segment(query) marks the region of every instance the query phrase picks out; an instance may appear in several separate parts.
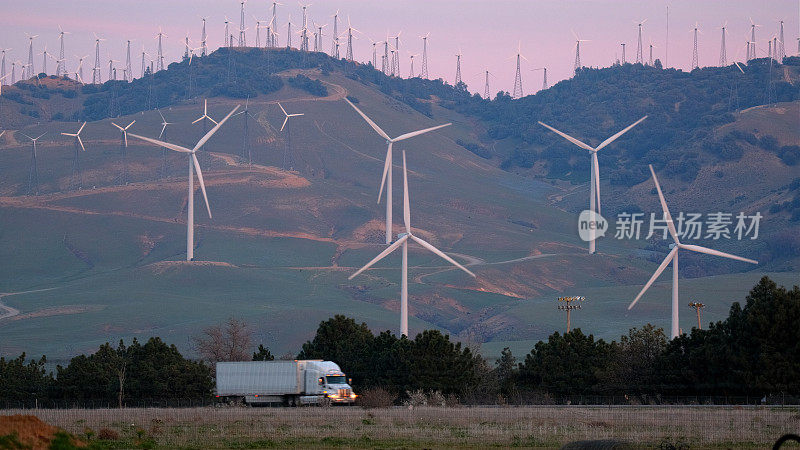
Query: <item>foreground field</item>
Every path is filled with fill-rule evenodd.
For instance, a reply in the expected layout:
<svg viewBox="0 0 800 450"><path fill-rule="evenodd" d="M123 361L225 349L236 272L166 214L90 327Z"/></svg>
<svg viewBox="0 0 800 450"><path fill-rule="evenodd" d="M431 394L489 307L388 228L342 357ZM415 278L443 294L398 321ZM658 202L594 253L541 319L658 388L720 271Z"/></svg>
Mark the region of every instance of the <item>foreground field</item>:
<svg viewBox="0 0 800 450"><path fill-rule="evenodd" d="M60 427L80 438L95 441L98 435L115 437L114 441L102 441L110 447L211 448L326 447L444 447L465 448L502 447L557 448L567 443L582 440L614 440L629 443L636 447L664 447L688 445L692 448L769 448L781 434L797 432L800 427L798 408L740 407L635 407L536 406L532 407L498 407L450 408L428 407L363 410L359 408L236 408L136 409L6 410L2 414L34 414L47 423Z"/></svg>

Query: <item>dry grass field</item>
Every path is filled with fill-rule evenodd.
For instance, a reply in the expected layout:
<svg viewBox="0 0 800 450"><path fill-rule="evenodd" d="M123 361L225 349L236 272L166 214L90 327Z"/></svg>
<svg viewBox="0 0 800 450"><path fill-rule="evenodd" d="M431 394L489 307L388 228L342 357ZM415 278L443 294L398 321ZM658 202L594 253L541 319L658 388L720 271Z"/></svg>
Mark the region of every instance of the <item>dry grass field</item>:
<svg viewBox="0 0 800 450"><path fill-rule="evenodd" d="M34 414L47 423L57 426L101 448L270 448L274 447L317 448L342 447L379 448L479 448L492 447L557 448L567 443L582 440L614 440L629 443L634 448L770 448L776 439L784 433L797 433L800 428L800 413L797 408L749 407L639 407L533 406L529 407L427 407L379 409L363 409L355 407L255 408L221 408L217 407L172 409L150 408L108 409L6 410L2 414Z"/></svg>

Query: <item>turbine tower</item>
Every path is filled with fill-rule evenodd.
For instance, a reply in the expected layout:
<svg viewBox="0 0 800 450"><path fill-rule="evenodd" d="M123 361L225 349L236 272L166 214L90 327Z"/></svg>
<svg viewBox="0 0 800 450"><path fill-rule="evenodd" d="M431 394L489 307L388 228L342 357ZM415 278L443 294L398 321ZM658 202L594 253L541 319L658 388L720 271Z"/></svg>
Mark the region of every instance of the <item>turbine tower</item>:
<svg viewBox="0 0 800 450"><path fill-rule="evenodd" d="M680 249L688 250L699 253L709 254L750 263L753 264L759 264L754 260L745 258L731 254L696 245L686 244L681 243L675 226L665 201L663 194L651 164L649 167L653 178L662 209L664 219L667 225L669 233L673 240L672 249L651 277L637 296L628 307L628 311L635 305L647 290L666 268L669 263L672 262L673 275L672 280L672 296L671 339L676 338L680 334L679 319L679 292L678 281L679 277L678 264L678 253Z"/></svg>
<svg viewBox="0 0 800 450"><path fill-rule="evenodd" d="M224 25L225 23L224 32L224 47L230 47L231 45L229 38L229 23L230 23L229 19L226 15L225 18Z"/></svg>
<svg viewBox="0 0 800 450"><path fill-rule="evenodd" d="M644 64L643 55L642 31L642 26L648 20L644 19L638 22L638 38L636 56L636 63Z"/></svg>
<svg viewBox="0 0 800 450"><path fill-rule="evenodd" d="M428 33L424 36L419 36L422 38L423 42L422 64L422 68L421 72L420 77L424 79L427 79L429 75L428 72L428 67L427 44L427 40L429 37L430 33Z"/></svg>
<svg viewBox="0 0 800 450"><path fill-rule="evenodd" d="M0 49L0 53L2 53L2 58L0 62L0 78L5 78L6 76L6 52L11 50L11 48L8 48L4 49Z"/></svg>
<svg viewBox="0 0 800 450"><path fill-rule="evenodd" d="M70 189L77 190L82 189L82 177L79 159L79 146L81 151L85 151L85 148L81 139L80 134L87 123L85 121L76 133L66 133L62 132L61 135L75 137L75 145L71 179L70 184Z"/></svg>
<svg viewBox="0 0 800 450"><path fill-rule="evenodd" d="M337 9L336 13L332 16L333 20L333 30L331 54L332 57L338 60L339 59L339 51L338 49L339 45L338 22L338 18L339 10Z"/></svg>
<svg viewBox="0 0 800 450"><path fill-rule="evenodd" d="M484 95L484 99L489 100L490 100L490 92L489 77L494 75L490 73L487 68L487 70L485 70L485 82Z"/></svg>
<svg viewBox="0 0 800 450"><path fill-rule="evenodd" d="M574 37L576 42L576 48L574 68L573 72L576 73L582 66L580 56L580 46L581 42L591 42L588 40L580 39L574 31L571 31Z"/></svg>
<svg viewBox="0 0 800 450"><path fill-rule="evenodd" d="M750 17L751 27L751 32L750 45L748 46L747 57L747 61L751 60L756 58L756 48L755 29L762 25L755 24Z"/></svg>
<svg viewBox="0 0 800 450"><path fill-rule="evenodd" d="M32 144L31 163L29 174L29 193L33 194L38 196L39 192L39 180L38 176L37 155L37 141L47 133L43 133L37 137L33 138L23 133L20 133L24 136L31 140Z"/></svg>
<svg viewBox="0 0 800 450"><path fill-rule="evenodd" d="M95 63L93 69L92 84L99 84L101 83L100 54L100 42L106 39L99 38L95 32Z"/></svg>
<svg viewBox="0 0 800 450"><path fill-rule="evenodd" d="M35 69L33 55L34 57L33 46L33 40L39 35L29 35L29 47L27 69L27 73L24 77L25 79L29 79L36 75L35 73Z"/></svg>
<svg viewBox="0 0 800 450"><path fill-rule="evenodd" d="M414 64L414 57L418 55L415 54L410 54L410 66L409 79L410 79L415 77Z"/></svg>
<svg viewBox="0 0 800 450"><path fill-rule="evenodd" d="M654 66L653 51L654 48L658 48L653 45L652 41L651 39L649 46L649 63L648 65L652 67Z"/></svg>
<svg viewBox="0 0 800 450"><path fill-rule="evenodd" d="M456 73L454 82L454 86L456 86L460 83L462 82L461 69L461 59L462 53L460 48L459 52L455 55L457 59L456 64Z"/></svg>
<svg viewBox="0 0 800 450"><path fill-rule="evenodd" d="M201 46L202 50L201 52L201 56L206 56L208 48L207 47L207 39L206 24L207 18L205 17L201 17L202 22L201 41Z"/></svg>
<svg viewBox="0 0 800 450"><path fill-rule="evenodd" d="M526 60L528 59L521 54L521 40L518 44L518 51L516 55L516 72L513 91L512 98L518 99L523 96L523 90L521 72L521 58Z"/></svg>
<svg viewBox="0 0 800 450"><path fill-rule="evenodd" d="M125 79L125 81L129 81L129 82L133 80L133 76L131 58L131 51L130 47L131 43L131 39L127 40L126 55Z"/></svg>
<svg viewBox="0 0 800 450"><path fill-rule="evenodd" d="M699 68L698 49L698 27L699 25L696 21L693 31L694 40L693 41L692 66L691 65L692 70Z"/></svg>
<svg viewBox="0 0 800 450"><path fill-rule="evenodd" d="M723 67L727 66L726 43L726 32L727 20L721 28L721 46L720 51L719 66Z"/></svg>
<svg viewBox="0 0 800 450"><path fill-rule="evenodd" d="M622 65L626 64L626 43L621 43L622 51Z"/></svg>
<svg viewBox="0 0 800 450"><path fill-rule="evenodd" d="M590 211L601 214L600 197L599 166L597 152L610 144L647 118L646 115L624 129L608 138L595 148L540 121L537 123L561 136L579 147L589 151L591 159L590 178ZM594 254L596 249L595 240L595 229L590 226L589 254Z"/></svg>
<svg viewBox="0 0 800 450"><path fill-rule="evenodd" d="M70 34L69 32L65 32L59 24L59 33L60 49L56 72L56 76L60 77L67 74L65 54L64 39L65 34Z"/></svg>
<svg viewBox="0 0 800 450"><path fill-rule="evenodd" d="M385 132L358 108L345 97L345 100L370 126L379 135L384 138L387 144L387 151L385 159L381 183L378 195L378 202L379 204L384 190L384 184L386 187L386 244L390 244L392 236L392 148L394 143L398 142L436 130L451 125L451 123L447 123L429 128L406 133L394 138L390 138Z"/></svg>
<svg viewBox="0 0 800 450"><path fill-rule="evenodd" d="M395 41L394 50L395 50L393 60L393 64L392 71L396 76L400 77L400 49L399 49L401 30L397 35L393 37Z"/></svg>
<svg viewBox="0 0 800 450"><path fill-rule="evenodd" d="M78 57L79 61L78 65L75 71L75 79L82 84L84 84L83 71L82 65L85 58L86 58L90 55L87 55L83 57Z"/></svg>
<svg viewBox="0 0 800 450"><path fill-rule="evenodd" d="M547 70L546 66L541 68L536 68L531 70L533 71L537 71L542 70L543 72L543 85L542 90L547 90L549 86L548 84L547 77Z"/></svg>
<svg viewBox="0 0 800 450"><path fill-rule="evenodd" d="M277 6L279 3L273 0L272 5L272 21L271 19L272 30L271 47L275 48L278 44L277 38L277 34L276 30L278 30L276 10Z"/></svg>
<svg viewBox="0 0 800 450"><path fill-rule="evenodd" d="M241 3L241 14L240 18L239 37L239 47L246 47L246 41L245 30L246 32L245 23L245 15L244 6L247 0L243 0L239 3Z"/></svg>
<svg viewBox="0 0 800 450"><path fill-rule="evenodd" d="M779 46L778 53L778 61L781 63L786 56L784 40L784 21L780 19L779 23L780 25L778 42Z"/></svg>
<svg viewBox="0 0 800 450"><path fill-rule="evenodd" d="M141 136L131 133L132 137L185 154L189 155L189 183L187 205L187 261L193 261L194 233L194 170L196 170L197 176L210 219L211 217L210 207L208 200L200 166L196 153L231 116L234 113L239 109L240 105L237 105L227 116L217 124L199 140L197 144L191 149L174 144L154 139Z"/></svg>
<svg viewBox="0 0 800 450"><path fill-rule="evenodd" d="M403 152L403 212L405 232L398 235L398 240L396 241L363 267L349 277L350 280L369 268L382 259L396 250L397 248L402 247L401 286L400 311L400 332L401 336L408 336L408 243L409 239L413 240L425 248L466 273L475 278L475 274L470 271L450 257L426 241L414 235L412 232L410 217L410 204L405 150Z"/></svg>
<svg viewBox="0 0 800 450"><path fill-rule="evenodd" d="M157 62L156 71L164 70L164 59L162 45L162 37L168 37L159 27L159 31L156 36L157 40Z"/></svg>

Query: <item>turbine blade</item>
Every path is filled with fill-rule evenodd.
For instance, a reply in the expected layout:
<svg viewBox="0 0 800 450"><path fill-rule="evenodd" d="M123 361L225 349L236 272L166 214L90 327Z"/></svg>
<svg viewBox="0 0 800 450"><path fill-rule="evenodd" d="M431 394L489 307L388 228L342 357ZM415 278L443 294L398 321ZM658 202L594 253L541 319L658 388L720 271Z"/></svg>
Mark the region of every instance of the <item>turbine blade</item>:
<svg viewBox="0 0 800 450"><path fill-rule="evenodd" d="M404 220L407 233L411 233L410 216L410 202L409 195L407 174L406 161L406 153L404 149L402 153L403 157L403 169L404 205L403 203L404 211Z"/></svg>
<svg viewBox="0 0 800 450"><path fill-rule="evenodd" d="M364 113L346 98L345 97L345 101L370 125L380 136L389 141L391 140L387 134Z"/></svg>
<svg viewBox="0 0 800 450"><path fill-rule="evenodd" d="M405 235L392 244L383 251L372 260L365 265L352 275L347 278L351 280L358 275L369 268L399 247L408 239L409 235Z"/></svg>
<svg viewBox="0 0 800 450"><path fill-rule="evenodd" d="M237 105L218 123L215 122L216 124L195 146L192 151L193 153L205 144L211 137L240 107L240 105Z"/></svg>
<svg viewBox="0 0 800 450"><path fill-rule="evenodd" d="M193 152L190 149L174 144L142 136L130 132L130 136L139 139L146 141L159 146L165 147L172 150L183 153L189 153Z"/></svg>
<svg viewBox="0 0 800 450"><path fill-rule="evenodd" d="M196 172L207 209L210 218L212 217L205 187L201 169L198 161L194 153L191 153L191 156Z"/></svg>
<svg viewBox="0 0 800 450"><path fill-rule="evenodd" d="M284 127L285 127L288 121L289 116L287 115L285 118L281 128L280 131L283 131Z"/></svg>
<svg viewBox="0 0 800 450"><path fill-rule="evenodd" d="M679 243L678 235L673 221L670 213L667 206L662 192L656 176L651 164L649 166L650 170L653 176L653 177L661 205L665 220L667 221L667 225L670 233L676 243Z"/></svg>
<svg viewBox="0 0 800 450"><path fill-rule="evenodd" d="M113 122L111 122L111 124L120 130L123 131L123 128L117 124Z"/></svg>
<svg viewBox="0 0 800 450"><path fill-rule="evenodd" d="M471 276L475 277L476 275L470 271L450 257L443 252L439 250L429 243L413 235L410 235L412 239L430 251L434 253L457 267Z"/></svg>
<svg viewBox="0 0 800 450"><path fill-rule="evenodd" d="M754 260L723 252L716 250L696 245L688 244L679 244L679 247L684 249L693 251L727 258L750 263L753 264L758 264L758 262Z"/></svg>
<svg viewBox="0 0 800 450"><path fill-rule="evenodd" d="M597 148L598 151L608 145L628 131L632 128L640 123L649 116L644 116L635 122L614 135L610 137L601 143Z"/></svg>
<svg viewBox="0 0 800 450"><path fill-rule="evenodd" d="M77 135L79 135L87 123L88 122L84 122L82 126L80 128L77 133Z"/></svg>
<svg viewBox="0 0 800 450"><path fill-rule="evenodd" d="M654 282L666 268L672 260L680 247L676 246L670 252L664 259L661 264L651 277L637 296L626 309L630 310L636 304L646 291Z"/></svg>
<svg viewBox="0 0 800 450"><path fill-rule="evenodd" d="M591 151L595 151L592 147L554 128L540 121L538 123L566 139L579 147Z"/></svg>
<svg viewBox="0 0 800 450"><path fill-rule="evenodd" d="M377 203L380 203L381 198L388 172L391 170L392 154L392 146L393 144L390 140L387 149L381 183L379 190L379 193ZM388 196L392 193L387 193Z"/></svg>
<svg viewBox="0 0 800 450"><path fill-rule="evenodd" d="M192 124L194 124L200 121L205 117L203 116L201 116L201 117L192 122Z"/></svg>
<svg viewBox="0 0 800 450"><path fill-rule="evenodd" d="M81 136L75 136L77 139L82 149L82 151L85 151L85 148L83 143L80 137Z"/></svg>
<svg viewBox="0 0 800 450"><path fill-rule="evenodd" d="M444 124L429 128L408 133L399 136L392 141L396 142L401 141L406 139L430 132L435 130L449 126L451 123Z"/></svg>

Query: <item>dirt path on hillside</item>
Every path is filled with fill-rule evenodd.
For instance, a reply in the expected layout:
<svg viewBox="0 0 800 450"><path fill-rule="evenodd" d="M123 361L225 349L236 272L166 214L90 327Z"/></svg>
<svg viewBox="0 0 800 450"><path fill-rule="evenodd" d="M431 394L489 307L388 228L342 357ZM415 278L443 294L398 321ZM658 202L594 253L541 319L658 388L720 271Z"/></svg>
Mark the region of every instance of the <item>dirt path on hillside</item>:
<svg viewBox="0 0 800 450"><path fill-rule="evenodd" d="M4 304L0 300L0 312L0 320L7 319L16 316L20 315L20 310L11 307ZM58 288L49 288L16 292L8 293L0 293L0 299L1 300L4 297L23 294L39 292L48 291L53 290Z"/></svg>

